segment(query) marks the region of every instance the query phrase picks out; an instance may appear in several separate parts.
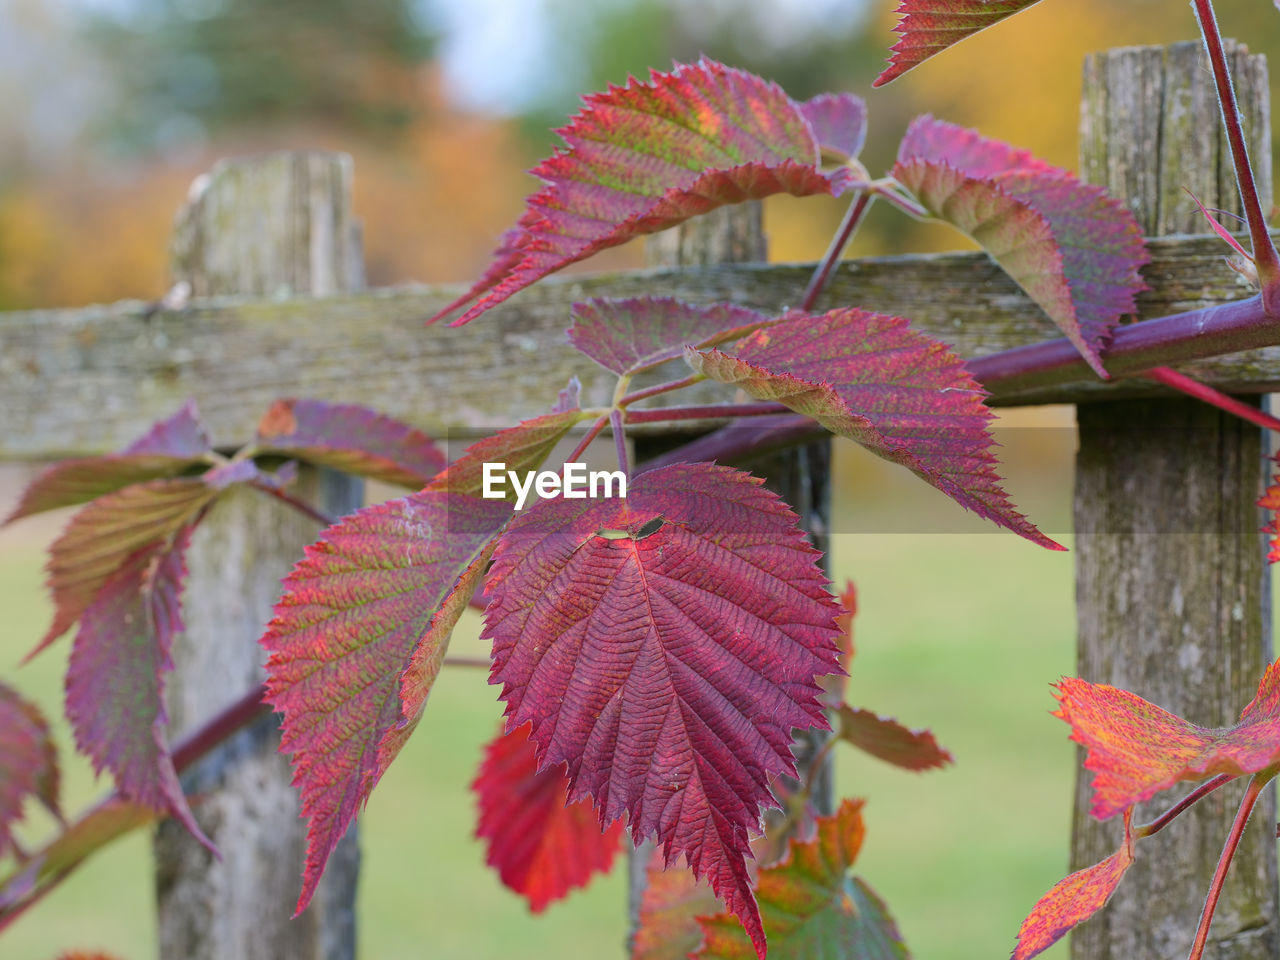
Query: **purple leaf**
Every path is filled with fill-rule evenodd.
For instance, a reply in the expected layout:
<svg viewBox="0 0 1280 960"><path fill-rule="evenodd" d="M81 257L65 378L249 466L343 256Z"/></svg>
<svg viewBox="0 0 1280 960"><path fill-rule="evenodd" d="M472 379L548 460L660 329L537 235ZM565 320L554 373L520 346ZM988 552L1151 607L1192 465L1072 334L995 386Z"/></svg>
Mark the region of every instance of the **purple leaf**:
<svg viewBox="0 0 1280 960"><path fill-rule="evenodd" d="M652 73L649 83L636 81L584 98L585 108L558 132L565 146L532 171L546 186L531 198L515 229L504 235L493 265L469 291L434 317L433 321L470 304L453 325L463 324L550 273L640 235L661 231L722 205L767 197L776 193L840 195L854 179L851 171L843 167L828 173L821 170L817 139L801 108L775 84L704 58L695 64L678 66L670 73Z"/></svg>
<svg viewBox="0 0 1280 960"><path fill-rule="evenodd" d="M842 163L856 158L860 153L865 141L867 122L866 102L861 98L851 94L826 94L818 95L800 105L801 112L813 130L823 153Z"/></svg>
<svg viewBox="0 0 1280 960"><path fill-rule="evenodd" d="M751 310L724 303L707 306L695 306L675 299L659 298L602 299L572 304L573 323L567 334L570 344L605 368L619 375L630 375L682 356L686 345L705 347L739 338L771 320L764 315Z"/></svg>
<svg viewBox="0 0 1280 960"><path fill-rule="evenodd" d="M882 458L905 466L963 506L1045 547L1063 549L1017 512L999 483L988 425L991 414L983 402L983 392L948 346L910 329L905 319L845 307L821 315L791 314L747 337L729 352L686 350L686 359L695 371L741 389L756 399L779 402L815 420L831 432L853 439Z"/></svg>
<svg viewBox="0 0 1280 960"><path fill-rule="evenodd" d="M7 686L0 684L0 859L8 854L12 843L11 827L22 817L24 801L30 796L37 797L51 812L58 813L59 776L55 747L46 722L38 709Z"/></svg>
<svg viewBox="0 0 1280 960"><path fill-rule="evenodd" d="M257 443L260 452L270 452L408 487L418 488L424 485L446 465L446 458L430 437L411 426L358 405L337 405L309 399L282 399L275 402L259 423Z"/></svg>
<svg viewBox="0 0 1280 960"><path fill-rule="evenodd" d="M1048 164L1025 152L965 129L924 116L912 123L902 142L893 175L914 194L932 215L953 225L978 241L1032 299L1036 300L1102 378L1108 377L1100 359L1121 316L1136 310L1136 294L1144 288L1138 269L1148 261L1139 227L1128 209L1098 187L1080 183L1070 172Z"/></svg>
<svg viewBox="0 0 1280 960"><path fill-rule="evenodd" d="M214 849L191 816L170 757L166 734L167 716L164 704L164 676L172 669L171 648L173 636L182 629L180 597L186 573L184 556L192 528L184 527L169 544L153 543L136 552L105 582L83 614L70 657L66 681L66 708L78 748L90 757L97 771L111 771L122 796L147 807L171 813L205 846Z"/></svg>

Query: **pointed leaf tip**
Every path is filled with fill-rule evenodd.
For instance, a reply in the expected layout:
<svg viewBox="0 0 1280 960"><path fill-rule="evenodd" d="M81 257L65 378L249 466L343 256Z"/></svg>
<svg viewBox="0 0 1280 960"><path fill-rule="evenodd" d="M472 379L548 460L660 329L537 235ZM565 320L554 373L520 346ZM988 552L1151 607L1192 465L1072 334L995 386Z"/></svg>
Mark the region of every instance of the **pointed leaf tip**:
<svg viewBox="0 0 1280 960"><path fill-rule="evenodd" d="M901 0L897 12L900 19L895 28L899 38L893 47L889 64L873 83L875 88L888 83L956 43L1035 4L1040 0Z"/></svg>
<svg viewBox="0 0 1280 960"><path fill-rule="evenodd" d="M573 798L594 797L603 823L628 815L634 841L657 835L668 863L681 853L747 928L763 954L763 934L746 864L750 832L759 828L761 808L776 802L768 786L770 776L796 773L791 748L792 729L825 726L817 680L837 667L836 603L792 512L756 478L713 464L678 464L635 476L625 499L544 499L518 516L501 539L488 580L485 637L493 639L493 683L501 683L510 726L531 722L540 768L566 763Z"/></svg>
<svg viewBox="0 0 1280 960"><path fill-rule="evenodd" d="M1101 358L1121 317L1136 310L1136 294L1145 288L1138 271L1149 260L1138 225L1129 209L1096 186L1083 184L1067 170L1052 166L1024 151L958 126L925 116L915 119L902 140L894 174L936 218L953 225L982 245L1004 270L1047 313L1101 378L1109 379Z"/></svg>
<svg viewBox="0 0 1280 960"><path fill-rule="evenodd" d="M821 170L818 139L801 105L789 98L776 84L705 58L697 62L585 97L583 109L558 133L565 145L531 171L546 185L530 198L517 226L503 236L490 268L468 291L431 319L431 323L465 307L453 325L463 324L552 272L638 236L661 231L717 207L784 193L800 196L841 194L853 180L845 166L829 172ZM838 104L844 127L827 127L828 110L812 107L825 139L847 148L857 140L850 100Z"/></svg>
<svg viewBox="0 0 1280 960"><path fill-rule="evenodd" d="M1132 830L1132 807L1124 810L1124 837L1120 849L1099 863L1071 874L1055 885L1035 906L1022 924L1011 960L1029 960L1055 943L1073 928L1091 917L1105 906L1122 878L1134 861L1134 836Z"/></svg>
<svg viewBox="0 0 1280 960"><path fill-rule="evenodd" d="M504 885L525 897L534 913L541 912L550 903L567 895L572 889L587 885L595 872L608 873L621 846L624 824L621 819L603 828L589 800L567 801L569 783L560 764L538 771L536 757L526 724L491 740L472 788L477 796L479 814L476 835L486 843L486 862L497 869Z"/></svg>

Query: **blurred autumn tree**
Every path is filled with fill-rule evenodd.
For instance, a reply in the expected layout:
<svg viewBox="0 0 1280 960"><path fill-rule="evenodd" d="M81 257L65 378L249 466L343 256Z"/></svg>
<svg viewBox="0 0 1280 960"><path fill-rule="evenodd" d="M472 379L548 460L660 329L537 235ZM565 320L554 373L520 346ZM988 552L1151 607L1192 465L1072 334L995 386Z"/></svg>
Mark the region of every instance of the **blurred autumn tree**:
<svg viewBox="0 0 1280 960"><path fill-rule="evenodd" d="M532 182L521 173L555 142L549 131L575 109L577 94L703 53L772 77L798 98L827 89L851 89L867 95L873 114L866 161L873 171L886 169L909 117L922 109L1033 149L1054 163L1074 166L1080 61L1085 52L1121 44L1166 42L1195 36L1191 14L1180 0L1049 0L956 48L884 90L869 90L892 39L894 0L470 0L466 5L450 0L0 0L0 309L158 296L166 289L166 245L172 217L193 177L224 155L290 147L319 147L349 151L356 159L356 203L364 222L370 283L466 279L482 267L495 237L516 217ZM819 257L841 213L841 203L780 198L767 207L772 253L781 260ZM959 236L876 209L852 253L955 247ZM1225 31L1264 51L1280 49L1280 15L1261 0L1218 0ZM597 269L637 263L638 251L623 248L592 264Z"/></svg>

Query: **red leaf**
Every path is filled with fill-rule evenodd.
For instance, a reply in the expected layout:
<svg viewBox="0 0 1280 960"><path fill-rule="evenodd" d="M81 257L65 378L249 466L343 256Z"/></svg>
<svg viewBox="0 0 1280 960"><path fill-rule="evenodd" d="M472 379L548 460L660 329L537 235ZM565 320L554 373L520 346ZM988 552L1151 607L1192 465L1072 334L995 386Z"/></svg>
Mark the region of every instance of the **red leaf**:
<svg viewBox="0 0 1280 960"><path fill-rule="evenodd" d="M902 464L965 507L1047 548L1062 549L1016 511L1000 485L987 424L992 415L983 403L983 392L946 344L910 330L905 319L843 307L821 315L793 313L737 344L731 352L686 350L686 361L698 372L741 389L756 399L781 402L838 435L849 437L888 461Z"/></svg>
<svg viewBox="0 0 1280 960"><path fill-rule="evenodd" d="M1099 863L1071 874L1053 887L1035 906L1020 928L1017 945L1010 960L1028 960L1048 948L1078 924L1090 918L1106 904L1134 859L1133 836L1131 827L1132 807L1124 813L1125 834L1121 849Z"/></svg>
<svg viewBox="0 0 1280 960"><path fill-rule="evenodd" d="M12 841L11 826L22 817L24 802L28 796L35 796L50 810L57 813L59 778L55 747L46 722L36 707L23 699L11 688L0 683L0 859L9 852Z"/></svg>
<svg viewBox="0 0 1280 960"><path fill-rule="evenodd" d="M169 811L201 842L213 849L191 816L170 757L166 736L167 716L164 703L164 676L172 669L171 648L173 636L182 629L180 597L186 570L184 556L191 530L188 526L175 535L172 545L153 543L136 552L103 585L84 612L69 661L66 683L66 710L78 748L92 760L96 771L110 770L123 797L158 811Z"/></svg>
<svg viewBox="0 0 1280 960"><path fill-rule="evenodd" d="M909 955L899 933L883 902L858 878L848 875L863 841L862 801L845 799L835 815L818 819L816 838L791 844L789 856L778 864L759 869L757 891L772 960L807 960L818 957L846 960L905 960ZM738 923L725 913L714 917L699 919L705 935L705 944L694 956L701 959L746 960L752 956L751 946Z"/></svg>
<svg viewBox="0 0 1280 960"><path fill-rule="evenodd" d="M1034 4L1039 0L901 0L897 12L901 19L895 29L899 36L888 66L872 84L877 87L890 82L950 46Z"/></svg>
<svg viewBox="0 0 1280 960"><path fill-rule="evenodd" d="M954 761L949 752L938 744L930 731L908 729L892 719L881 717L870 711L843 704L839 707L840 730L839 735L843 740L884 761L909 770L919 771L943 766Z"/></svg>
<svg viewBox="0 0 1280 960"><path fill-rule="evenodd" d="M619 849L625 823L620 819L603 829L588 799L567 804L568 782L562 766L549 766L539 773L533 746L528 737L528 724L500 734L486 747L485 756L472 787L477 795L479 814L476 836L486 842L486 862L497 869L504 885L525 897L536 914L575 888L585 886L596 871L607 873Z"/></svg>
<svg viewBox="0 0 1280 960"><path fill-rule="evenodd" d="M326 530L284 581L283 593L261 643L269 651L267 700L283 715L282 749L292 755L295 784L300 788L304 814L309 819L307 859L298 911L309 903L330 854L417 722L445 652L452 627L483 572L496 533L511 512L509 503L429 489L358 511Z"/></svg>
<svg viewBox="0 0 1280 960"><path fill-rule="evenodd" d="M801 113L812 128L823 154L840 163L846 163L858 156L865 142L867 115L865 100L849 93L837 94L819 94L800 105Z"/></svg>
<svg viewBox="0 0 1280 960"><path fill-rule="evenodd" d="M132 484L159 478L175 476L196 465L210 463L210 440L193 403L189 401L175 415L154 425L149 432L120 454L67 460L48 467L27 487L18 505L3 523L10 523L20 518L53 509L87 502Z"/></svg>
<svg viewBox="0 0 1280 960"><path fill-rule="evenodd" d="M1115 815L1182 781L1198 781L1222 774L1238 775L1255 773L1280 760L1280 661L1265 671L1254 700L1246 706L1235 726L1224 728L1201 728L1125 690L1068 677L1059 682L1055 693L1061 708L1054 714L1072 725L1071 739L1087 748L1085 768L1095 772L1092 815L1101 820Z"/></svg>
<svg viewBox="0 0 1280 960"><path fill-rule="evenodd" d="M838 709L844 702L847 686L849 668L855 652L853 630L853 621L857 611L857 595L855 586L851 580L846 580L845 587L839 597L841 612L837 619L837 627L840 631L839 638L840 651L839 664L842 672L829 675L821 681L825 692L825 704L832 709Z"/></svg>
<svg viewBox="0 0 1280 960"><path fill-rule="evenodd" d="M646 867L646 878L630 960L684 960L702 945L703 935L697 918L702 915L715 915L724 910L708 885L699 881L682 861L665 868L661 851L654 848Z"/></svg>
<svg viewBox="0 0 1280 960"><path fill-rule="evenodd" d="M686 345L705 347L738 339L772 320L763 314L725 302L699 308L670 298L635 298L631 299L596 299L572 305L573 323L566 334L570 344L607 369L620 375L632 375L682 356Z"/></svg>
<svg viewBox="0 0 1280 960"><path fill-rule="evenodd" d="M435 316L436 320L482 297L453 323L459 326L550 273L640 235L657 232L722 205L762 198L776 193L840 195L854 179L847 167L822 173L815 134L800 108L776 84L704 58L694 65L679 65L670 73L653 72L648 83L636 81L584 98L585 108L558 132L566 145L531 171L547 185L530 198L516 228L504 235L493 265L468 292Z"/></svg>
<svg viewBox="0 0 1280 960"><path fill-rule="evenodd" d="M257 445L262 452L270 452L416 489L421 487L445 466L446 458L429 436L409 425L361 406L332 404L316 400L286 398L275 402L259 423Z"/></svg>
<svg viewBox="0 0 1280 960"><path fill-rule="evenodd" d="M1070 172L1041 161L1029 153L954 125L925 116L913 122L902 142L893 175L913 192L933 216L952 224L981 244L1021 288L1040 305L1102 378L1108 377L1100 358L1120 317L1136 310L1136 294L1144 288L1138 269L1148 261L1139 228L1130 210L1099 187L1080 183Z"/></svg>
<svg viewBox="0 0 1280 960"><path fill-rule="evenodd" d="M50 549L47 580L55 605L54 621L38 646L27 657L33 656L68 630L81 616L103 586L138 551L165 540L193 521L216 496L218 491L198 477L150 480L101 496L79 511Z"/></svg>
<svg viewBox="0 0 1280 960"><path fill-rule="evenodd" d="M836 669L835 604L794 515L754 477L713 464L677 464L636 476L625 499L544 499L517 517L499 543L487 587L486 636L494 640L492 682L502 683L510 727L530 721L541 768L567 763L572 798L595 797L604 824L628 813L634 842L656 834L669 862L681 853L746 926L762 957L763 935L746 868L749 831L759 828L761 806L776 803L767 785L771 774L796 775L791 749L792 728L825 727L816 679Z"/></svg>

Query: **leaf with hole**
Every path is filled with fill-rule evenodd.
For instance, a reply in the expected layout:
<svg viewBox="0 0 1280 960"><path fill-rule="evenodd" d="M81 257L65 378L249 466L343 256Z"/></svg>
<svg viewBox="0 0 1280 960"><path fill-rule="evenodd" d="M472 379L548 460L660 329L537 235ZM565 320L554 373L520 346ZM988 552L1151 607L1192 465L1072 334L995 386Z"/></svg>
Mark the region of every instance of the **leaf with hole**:
<svg viewBox="0 0 1280 960"><path fill-rule="evenodd" d="M720 206L786 193L797 196L842 194L855 180L847 166L824 172L816 134L801 105L787 96L776 84L705 58L667 73L653 72L648 83L635 80L584 98L585 107L558 133L565 145L531 171L546 185L531 197L515 229L505 234L488 272L463 295L435 316L436 320L466 306L454 325L463 324L552 272L635 237L663 230ZM847 142L853 135L847 129L837 134Z"/></svg>
<svg viewBox="0 0 1280 960"><path fill-rule="evenodd" d="M826 727L817 679L837 669L836 604L793 513L755 477L713 464L679 464L635 476L624 499L544 499L518 516L500 540L486 589L485 633L493 642L492 682L501 683L510 726L531 722L540 768L567 764L571 799L594 797L603 824L628 815L634 842L656 835L669 862L681 853L743 922L762 957L763 936L746 866L750 833L759 829L762 806L777 804L767 785L772 774L796 774L790 739L794 728ZM653 534L636 536L656 519L663 521Z"/></svg>
<svg viewBox="0 0 1280 960"><path fill-rule="evenodd" d="M1145 288L1138 271L1148 260L1138 224L1127 207L1096 186L1084 184L1068 171L1053 166L1024 151L966 129L925 116L913 121L902 141L893 175L913 193L931 215L956 227L982 245L1018 285L1047 313L1100 376L1107 377L1101 358L1121 317L1136 311L1136 294Z"/></svg>
<svg viewBox="0 0 1280 960"><path fill-rule="evenodd" d="M534 748L528 737L528 725L523 725L490 741L472 787L477 797L479 815L476 834L486 845L486 862L497 869L504 885L525 897L534 913L540 912L550 903L567 895L572 889L587 885L596 872L608 873L621 844L625 822L618 820L603 829L589 800L567 802L568 782L562 766L550 766L538 771Z"/></svg>
<svg viewBox="0 0 1280 960"><path fill-rule="evenodd" d="M1018 513L1001 487L987 425L992 415L983 402L984 393L957 356L943 343L911 330L905 319L844 307L817 316L795 312L743 339L729 351L686 349L686 360L696 372L740 389L756 399L777 402L811 418L835 434L851 438L882 458L907 467L964 507L1051 550L1062 548Z"/></svg>

